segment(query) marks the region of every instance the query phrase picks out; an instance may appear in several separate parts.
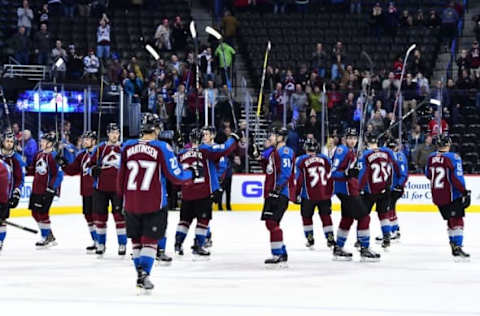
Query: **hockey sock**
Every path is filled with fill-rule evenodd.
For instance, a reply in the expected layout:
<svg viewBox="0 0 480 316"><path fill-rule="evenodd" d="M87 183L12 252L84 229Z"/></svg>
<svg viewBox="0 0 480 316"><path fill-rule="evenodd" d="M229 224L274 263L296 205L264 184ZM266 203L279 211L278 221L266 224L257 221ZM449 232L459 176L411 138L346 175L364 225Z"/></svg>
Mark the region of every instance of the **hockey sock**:
<svg viewBox="0 0 480 316"><path fill-rule="evenodd" d="M389 235L391 231L391 227L390 216L389 212L385 212L387 213L378 213L379 221L380 219L381 228L383 236Z"/></svg>
<svg viewBox="0 0 480 316"><path fill-rule="evenodd" d="M41 236L44 238L45 238L49 235L51 231L51 227L50 222L51 224L48 213L37 213L38 225L41 232Z"/></svg>
<svg viewBox="0 0 480 316"><path fill-rule="evenodd" d="M370 217L371 216L367 215L358 220L357 229L357 238L363 248L369 248L370 240L370 234L369 229Z"/></svg>
<svg viewBox="0 0 480 316"><path fill-rule="evenodd" d="M344 217L342 216L339 226L337 234L337 240L336 244L341 248L343 248L347 239L350 228L353 223L354 219L351 217Z"/></svg>
<svg viewBox="0 0 480 316"><path fill-rule="evenodd" d="M328 238L329 233L333 233L333 224L332 219L330 215L321 215L320 213L320 218L322 222L323 229L325 237Z"/></svg>
<svg viewBox="0 0 480 316"><path fill-rule="evenodd" d="M211 238L211 233L210 226L208 226L206 236L207 238Z"/></svg>
<svg viewBox="0 0 480 316"><path fill-rule="evenodd" d="M184 241L188 233L189 227L191 223L191 222L181 220L178 225L177 228L175 239L176 243L178 243L182 244Z"/></svg>
<svg viewBox="0 0 480 316"><path fill-rule="evenodd" d="M167 241L166 237L161 238L163 239L158 240L157 247L158 245L158 249L165 250L166 248L166 243Z"/></svg>
<svg viewBox="0 0 480 316"><path fill-rule="evenodd" d="M127 241L126 229L126 225L124 216L119 213L114 212L113 215L116 224L116 228L118 244L121 245L126 245Z"/></svg>
<svg viewBox="0 0 480 316"><path fill-rule="evenodd" d="M195 236L197 243L197 245L201 247L204 245L207 233L208 226L209 220L207 219L197 219L197 223L195 231Z"/></svg>
<svg viewBox="0 0 480 316"><path fill-rule="evenodd" d="M96 241L96 232L93 220L93 216L90 214L85 214L84 216L88 226L89 231L91 235L93 241Z"/></svg>
<svg viewBox="0 0 480 316"><path fill-rule="evenodd" d="M462 247L463 243L463 229L464 225L463 218L461 217L453 217L448 220L449 233L451 242L452 242L457 246Z"/></svg>
<svg viewBox="0 0 480 316"><path fill-rule="evenodd" d="M140 243L140 239L132 239L132 257L134 264L135 269L137 269L140 264L140 252L142 247Z"/></svg>
<svg viewBox="0 0 480 316"><path fill-rule="evenodd" d="M283 232L276 221L270 220L266 220L266 226L270 233L271 251L273 255L281 255L286 253L286 251L285 247L283 243Z"/></svg>
<svg viewBox="0 0 480 316"><path fill-rule="evenodd" d="M106 237L107 223L108 215L106 214L94 214L93 217L96 229L96 233L97 237L96 241L100 244L105 245L106 243Z"/></svg>
<svg viewBox="0 0 480 316"><path fill-rule="evenodd" d="M7 228L5 224L0 224L0 242L3 242L5 240Z"/></svg>
<svg viewBox="0 0 480 316"><path fill-rule="evenodd" d="M150 274L153 265L155 260L157 249L157 241L151 238L143 236L141 239L141 245L142 247L140 251L139 264L147 274Z"/></svg>
<svg viewBox="0 0 480 316"><path fill-rule="evenodd" d="M399 227L398 220L396 212L396 210L394 209L390 211L391 213L390 221L391 223L391 230L392 232L396 232L399 231Z"/></svg>
<svg viewBox="0 0 480 316"><path fill-rule="evenodd" d="M303 227L304 231L304 235L308 240L310 235L313 238L314 233L313 228L313 221L311 217L302 217Z"/></svg>

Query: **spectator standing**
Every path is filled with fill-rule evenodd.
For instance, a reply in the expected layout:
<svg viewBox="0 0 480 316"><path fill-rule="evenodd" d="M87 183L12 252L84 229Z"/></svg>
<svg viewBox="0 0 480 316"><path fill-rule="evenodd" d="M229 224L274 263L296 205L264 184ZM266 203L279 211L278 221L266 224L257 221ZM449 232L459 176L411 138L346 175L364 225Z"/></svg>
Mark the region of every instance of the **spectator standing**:
<svg viewBox="0 0 480 316"><path fill-rule="evenodd" d="M387 33L391 36L392 40L396 37L397 31L399 24L399 18L397 10L393 2L390 2L388 6L385 18L385 25Z"/></svg>
<svg viewBox="0 0 480 316"><path fill-rule="evenodd" d="M377 135L383 132L385 126L384 124L384 120L382 117L381 112L382 111L378 110L376 111L375 111L374 115L368 122L368 124L372 125L374 135Z"/></svg>
<svg viewBox="0 0 480 316"><path fill-rule="evenodd" d="M441 26L441 20L437 13L434 9L433 9L429 11L429 14L426 19L425 24L427 27L432 29L437 28Z"/></svg>
<svg viewBox="0 0 480 316"><path fill-rule="evenodd" d="M187 107L186 100L187 98L185 92L185 86L181 83L178 87L177 92L174 93L173 98L175 106L175 116L177 120L177 127L181 125L187 118Z"/></svg>
<svg viewBox="0 0 480 316"><path fill-rule="evenodd" d="M425 166L427 162L428 158L431 153L435 151L435 147L432 143L432 135L427 135L424 143L419 145L415 150L413 156L413 163L417 172L420 173L424 173Z"/></svg>
<svg viewBox="0 0 480 316"><path fill-rule="evenodd" d="M111 30L110 25L110 21L105 13L103 13L102 17L99 22L99 25L97 29L97 57L105 62L110 56L110 43L111 45L110 34Z"/></svg>
<svg viewBox="0 0 480 316"><path fill-rule="evenodd" d="M84 68L84 77L88 80L96 81L100 65L99 59L95 55L94 49L90 48L88 52L88 55L83 58Z"/></svg>
<svg viewBox="0 0 480 316"><path fill-rule="evenodd" d="M172 48L170 36L171 36L170 31L169 23L168 19L164 19L160 25L158 26L156 31L154 37L156 41L156 46L161 50L165 50L170 51Z"/></svg>
<svg viewBox="0 0 480 316"><path fill-rule="evenodd" d="M292 94L291 99L291 110L293 114L293 121L303 121L305 120L305 116L306 110L308 103L307 95L306 94L303 90L302 85L298 84L296 84L295 92Z"/></svg>
<svg viewBox="0 0 480 316"><path fill-rule="evenodd" d="M472 48L470 50L468 54L468 59L471 71L475 73L475 74L479 71L480 65L480 52L479 45L478 41L475 40L472 44Z"/></svg>
<svg viewBox="0 0 480 316"><path fill-rule="evenodd" d="M50 53L52 49L51 45L52 41L51 34L48 32L46 24L41 24L40 31L35 34L34 39L35 54L37 54L37 63L40 65L47 65L50 61Z"/></svg>
<svg viewBox="0 0 480 316"><path fill-rule="evenodd" d="M372 9L372 12L370 16L369 23L373 28L374 28L377 39L379 38L381 34L384 21L384 15L383 10L379 2L378 1Z"/></svg>
<svg viewBox="0 0 480 316"><path fill-rule="evenodd" d="M218 63L222 71L221 72L223 84L230 81L226 76L230 77L230 73L233 61L234 56L236 52L230 45L224 42L220 41L220 43L217 48L215 52L215 55L218 59Z"/></svg>
<svg viewBox="0 0 480 316"><path fill-rule="evenodd" d="M284 90L282 89L282 85L279 81L276 85L275 89L271 94L269 100L269 105L270 119L273 121L277 121L275 120L281 121L283 118L283 113L284 107L286 100L286 96Z"/></svg>
<svg viewBox="0 0 480 316"><path fill-rule="evenodd" d="M143 97L146 101L147 108L148 112L155 113L159 114L157 106L157 90L155 81L150 81L147 90L144 91L143 96Z"/></svg>
<svg viewBox="0 0 480 316"><path fill-rule="evenodd" d="M315 71L316 71L319 76L323 78L325 77L325 72L327 64L327 55L324 50L323 48L323 44L321 43L316 43L316 48L312 55L311 64L311 68Z"/></svg>
<svg viewBox="0 0 480 316"><path fill-rule="evenodd" d="M79 80L83 76L84 70L83 58L77 54L75 49L75 45L71 44L68 49L67 62L66 69L67 67L67 78L71 80Z"/></svg>
<svg viewBox="0 0 480 316"><path fill-rule="evenodd" d="M48 19L49 21L48 12L48 4L43 4L41 9L39 11L38 9L37 15L39 18L39 22L40 24L44 23L48 25Z"/></svg>
<svg viewBox="0 0 480 316"><path fill-rule="evenodd" d="M30 41L26 34L25 26L24 28L23 26L18 28L18 33L13 36L11 42L11 46L14 52L15 59L21 64L25 65L29 64L29 59Z"/></svg>
<svg viewBox="0 0 480 316"><path fill-rule="evenodd" d="M62 47L62 43L59 39L58 41L57 39L55 48L53 48L51 54L53 63L54 63L61 58L62 58L64 62L58 67L55 69L54 76L55 76L57 80L65 80L66 76L67 65L68 59L66 51Z"/></svg>
<svg viewBox="0 0 480 316"><path fill-rule="evenodd" d="M173 23L171 36L173 41L172 46L173 50L177 52L179 51L183 51L186 49L187 43L188 33L180 16L177 16L175 19L174 23Z"/></svg>
<svg viewBox="0 0 480 316"><path fill-rule="evenodd" d="M128 65L127 66L127 70L134 73L136 77L143 81L144 81L144 78L142 70L135 56L132 56Z"/></svg>
<svg viewBox="0 0 480 316"><path fill-rule="evenodd" d="M434 137L438 135L442 134L448 131L448 123L442 118L440 118L440 114L439 111L434 111L434 116L428 125L428 131L430 136ZM439 121L441 122L439 125Z"/></svg>
<svg viewBox="0 0 480 316"><path fill-rule="evenodd" d="M427 70L424 59L421 54L420 50L416 49L414 53L413 59L410 69L411 67L411 72L413 76L416 76L416 74L421 73L426 73Z"/></svg>
<svg viewBox="0 0 480 316"><path fill-rule="evenodd" d="M29 166L33 163L33 159L38 150L38 147L36 142L33 138L30 130L23 130L24 146L23 151L24 155L24 159L27 165Z"/></svg>
<svg viewBox="0 0 480 316"><path fill-rule="evenodd" d="M468 53L466 49L462 49L460 55L457 59L456 62L458 67L458 71L457 76L460 77L461 73L465 70L468 72L470 72L470 59L468 55Z"/></svg>
<svg viewBox="0 0 480 316"><path fill-rule="evenodd" d="M456 35L457 29L457 23L459 19L459 16L457 12L454 7L454 2L450 0L448 7L443 10L442 13L441 19L442 27L442 37L446 39L447 41L447 45L450 45L451 42Z"/></svg>
<svg viewBox="0 0 480 316"><path fill-rule="evenodd" d="M223 116L223 113L218 113L215 108L217 103L217 96L218 92L216 88L214 86L214 82L210 80L210 81L207 82L206 97L207 97L206 103L207 101L207 106L209 113L209 118L210 124L208 125L214 125L213 123L217 121L217 118ZM215 116L214 121L210 121L212 117L212 111L214 111Z"/></svg>
<svg viewBox="0 0 480 316"><path fill-rule="evenodd" d="M200 70L203 77L203 81L205 85L209 80L215 81L215 64L213 56L211 47L206 47L199 56L200 60Z"/></svg>
<svg viewBox="0 0 480 316"><path fill-rule="evenodd" d="M89 17L90 16L91 0L77 0L77 7L79 16L85 17Z"/></svg>
<svg viewBox="0 0 480 316"><path fill-rule="evenodd" d="M234 43L233 43L237 33L237 29L239 24L237 19L233 16L229 10L226 10L224 16L222 20L222 27L223 33L225 40L229 45L233 46Z"/></svg>
<svg viewBox="0 0 480 316"><path fill-rule="evenodd" d="M403 95L403 113L407 113L410 109L412 109L416 108L418 99L418 88L416 82L413 81L413 78L411 73L407 73L405 82L402 83L403 87L402 89ZM413 120L416 121L416 113L414 110L413 115Z"/></svg>
<svg viewBox="0 0 480 316"><path fill-rule="evenodd" d="M124 87L125 91L132 99L132 103L139 103L140 101L140 96L142 92L143 86L143 81L139 78L138 78L134 72L130 71L128 75L128 80L127 78L124 82Z"/></svg>
<svg viewBox="0 0 480 316"><path fill-rule="evenodd" d="M23 0L22 5L22 7L18 8L17 11L18 20L17 25L20 29L20 27L24 27L25 29L25 33L27 37L30 36L32 25L32 21L34 17L32 9L29 6L29 1L27 0Z"/></svg>
<svg viewBox="0 0 480 316"><path fill-rule="evenodd" d="M332 50L332 54L331 57L332 61L331 74L331 78L332 80L336 80L340 78L339 71L340 67L344 68L345 67L344 62L345 64L345 50L341 41L338 41Z"/></svg>
<svg viewBox="0 0 480 316"><path fill-rule="evenodd" d="M411 132L408 135L408 145L410 150L411 156L413 153L420 144L424 143L425 139L425 136L421 130L421 126L417 124L413 124Z"/></svg>

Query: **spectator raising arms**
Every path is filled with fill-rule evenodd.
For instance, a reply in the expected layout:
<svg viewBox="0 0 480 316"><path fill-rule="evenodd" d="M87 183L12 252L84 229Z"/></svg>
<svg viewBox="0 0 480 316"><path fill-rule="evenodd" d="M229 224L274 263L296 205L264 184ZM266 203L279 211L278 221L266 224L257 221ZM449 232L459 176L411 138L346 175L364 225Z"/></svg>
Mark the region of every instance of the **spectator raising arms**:
<svg viewBox="0 0 480 316"><path fill-rule="evenodd" d="M110 22L106 14L104 12L99 22L99 25L97 29L97 57L100 59L104 60L104 61L110 57Z"/></svg>
<svg viewBox="0 0 480 316"><path fill-rule="evenodd" d="M30 36L30 34L32 26L32 21L34 17L32 9L29 6L29 1L27 0L23 0L22 5L23 6L17 9L18 22L17 24L19 28L24 26L26 37Z"/></svg>

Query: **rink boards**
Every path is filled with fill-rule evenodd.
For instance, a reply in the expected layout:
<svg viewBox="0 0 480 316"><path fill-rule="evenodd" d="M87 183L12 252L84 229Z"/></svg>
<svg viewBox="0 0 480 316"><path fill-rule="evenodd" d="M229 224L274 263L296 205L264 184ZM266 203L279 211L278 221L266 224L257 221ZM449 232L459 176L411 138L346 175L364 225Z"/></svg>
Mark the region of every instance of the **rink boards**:
<svg viewBox="0 0 480 316"><path fill-rule="evenodd" d="M263 201L263 189L264 175L252 174L235 174L232 180L232 190L231 203L234 211L258 211L262 209ZM411 175L408 180L404 195L399 201L397 205L397 211L426 212L430 212L437 211L437 208L432 204L431 197L429 180L423 175ZM55 198L50 214L68 214L81 213L82 200L80 194L79 176L74 177L66 176L62 184L60 197ZM465 176L467 188L472 191L472 205L468 208L467 212L480 212L480 176ZM31 212L27 209L32 186L33 177L26 177L21 199L19 207L11 212L11 216L28 216ZM339 201L335 196L332 201L333 205L333 210L339 210ZM290 203L289 210L299 210L299 206Z"/></svg>

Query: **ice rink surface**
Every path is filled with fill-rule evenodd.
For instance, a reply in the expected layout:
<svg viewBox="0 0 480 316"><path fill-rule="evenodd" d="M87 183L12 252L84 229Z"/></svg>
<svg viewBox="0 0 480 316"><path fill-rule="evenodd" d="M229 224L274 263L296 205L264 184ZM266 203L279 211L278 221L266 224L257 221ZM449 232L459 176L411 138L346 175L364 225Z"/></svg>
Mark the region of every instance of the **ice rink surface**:
<svg viewBox="0 0 480 316"><path fill-rule="evenodd" d="M326 247L319 218L315 216L316 249L312 251L306 248L299 212L287 212L282 223L289 257L288 268L272 270L264 267L263 260L269 256L268 234L257 212L215 212L212 224L213 244L211 260L206 262L193 262L189 249L193 239L192 228L185 244L186 254L182 259L175 258L170 267L154 266L151 279L156 286L151 296L137 296L135 285L136 274L129 258L120 259L117 254L117 245L113 222L110 218L107 240L107 253L103 259L97 259L95 255L86 255L84 249L90 242L84 218L79 215L53 216L52 227L59 245L47 250L36 250L34 244L40 237L9 227L5 248L0 257L0 306L2 315L227 315L336 315L480 315L480 214L467 214L465 232L465 250L473 255L470 263L454 263L450 254L445 224L438 213L399 213L402 236L401 244L393 244L389 253L384 253L375 242L371 247L383 255L380 263L361 263L353 245L355 233L351 231L346 249L354 252L354 262L333 262L330 250ZM179 214L172 211L169 218L167 253L173 255L173 237ZM377 236L380 232L377 215L372 213L371 237ZM34 227L33 218L13 218L12 221ZM339 213L333 212L335 227L339 220Z"/></svg>

